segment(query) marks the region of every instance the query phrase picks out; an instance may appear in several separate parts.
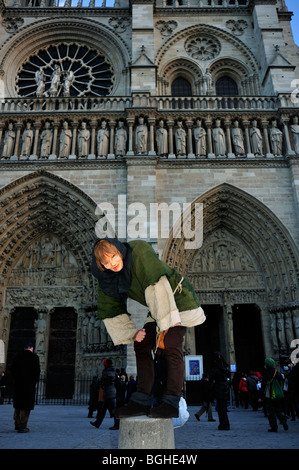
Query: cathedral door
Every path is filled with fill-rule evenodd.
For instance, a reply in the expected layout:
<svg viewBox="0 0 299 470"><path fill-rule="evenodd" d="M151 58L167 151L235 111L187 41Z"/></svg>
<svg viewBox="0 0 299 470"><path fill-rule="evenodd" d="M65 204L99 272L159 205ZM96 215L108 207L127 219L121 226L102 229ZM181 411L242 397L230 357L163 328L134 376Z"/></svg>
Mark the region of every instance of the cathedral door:
<svg viewBox="0 0 299 470"><path fill-rule="evenodd" d="M47 398L72 398L74 391L75 363L76 343L77 315L73 308L62 308L56 308L51 315L49 345L48 360L47 379L46 394Z"/></svg>

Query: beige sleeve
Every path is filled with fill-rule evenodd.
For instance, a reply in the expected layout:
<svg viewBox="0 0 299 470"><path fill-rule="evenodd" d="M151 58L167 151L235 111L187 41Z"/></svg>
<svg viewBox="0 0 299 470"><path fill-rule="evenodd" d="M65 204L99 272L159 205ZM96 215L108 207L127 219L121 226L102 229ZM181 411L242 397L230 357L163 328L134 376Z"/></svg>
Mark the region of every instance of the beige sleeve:
<svg viewBox="0 0 299 470"><path fill-rule="evenodd" d="M122 314L111 318L107 318L103 320L106 328L115 346L116 345L125 344L129 344L133 342L133 337L138 331L134 322L130 318L129 314Z"/></svg>

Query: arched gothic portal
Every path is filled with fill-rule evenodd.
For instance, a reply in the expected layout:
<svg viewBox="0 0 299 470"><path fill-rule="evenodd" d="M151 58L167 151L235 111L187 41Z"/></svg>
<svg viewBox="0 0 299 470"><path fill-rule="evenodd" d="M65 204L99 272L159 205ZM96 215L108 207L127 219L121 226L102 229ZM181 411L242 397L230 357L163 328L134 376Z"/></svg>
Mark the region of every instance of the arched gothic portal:
<svg viewBox="0 0 299 470"><path fill-rule="evenodd" d="M195 203L203 203L203 244L198 250L184 250L185 239L170 237L163 253L163 260L180 271L184 275L189 278L196 289L202 304L207 306L209 317L215 312L219 326L218 331L213 333L218 339L214 344L217 349L221 349L229 362L234 365L237 359L245 356L240 343L235 337L245 333L239 328L249 320L245 316L256 315L255 325L261 328L261 342L258 346L262 354L270 355L277 359L285 354L290 354L290 341L298 336L298 310L299 257L298 250L290 234L280 221L266 206L249 194L229 184L222 184L197 199L192 206L191 224L194 223ZM196 333L187 336L186 349L195 349ZM212 336L212 330L205 333ZM243 307L252 305L252 309Z"/></svg>
<svg viewBox="0 0 299 470"><path fill-rule="evenodd" d="M97 322L97 285L90 271L91 254L95 235L95 224L98 218L95 214L95 203L84 193L66 180L44 171L39 171L23 177L2 188L0 192L0 203L2 210L1 256L0 279L0 332L5 344L8 368L13 355L20 347L19 337L24 338L23 330L31 334L31 338L25 336L25 340L34 342L36 351L40 358L42 374L48 376L50 371L57 384L62 379L57 376L58 368L64 376L66 368L70 366L69 377L91 376L96 373L100 362L109 349L109 355L118 355L115 361L120 367L124 367L125 355L112 346L103 325ZM53 372L53 363L60 365ZM65 364L68 357L70 364ZM68 385L71 394L72 386ZM101 343L102 351L98 350Z"/></svg>

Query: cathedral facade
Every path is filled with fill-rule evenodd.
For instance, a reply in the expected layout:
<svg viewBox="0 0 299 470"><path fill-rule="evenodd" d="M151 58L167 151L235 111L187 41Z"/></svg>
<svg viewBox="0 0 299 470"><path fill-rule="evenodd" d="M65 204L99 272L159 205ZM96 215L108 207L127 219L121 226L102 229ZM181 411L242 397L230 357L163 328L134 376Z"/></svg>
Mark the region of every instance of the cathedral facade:
<svg viewBox="0 0 299 470"><path fill-rule="evenodd" d="M51 377L54 386L64 377L69 384L76 378L98 375L105 357L112 357L117 368L135 372L133 347L114 347L102 323L97 319L97 284L90 271L91 253L96 237L110 227L120 239L143 238L153 245L159 257L178 270L194 284L207 318L202 326L188 330L185 342L185 355L203 355L204 368L208 370L213 350L220 350L230 364L243 369L261 369L266 355L279 360L290 355L299 336L299 50L293 39L290 22L292 17L283 0L5 0L0 1L0 148L1 220L0 335L3 351L1 369L8 370L12 356L27 340L34 341L44 376ZM145 307L129 302L141 326L147 312ZM186 240L196 236L199 207L201 220L201 242L187 245ZM188 212L189 230L184 226Z"/></svg>

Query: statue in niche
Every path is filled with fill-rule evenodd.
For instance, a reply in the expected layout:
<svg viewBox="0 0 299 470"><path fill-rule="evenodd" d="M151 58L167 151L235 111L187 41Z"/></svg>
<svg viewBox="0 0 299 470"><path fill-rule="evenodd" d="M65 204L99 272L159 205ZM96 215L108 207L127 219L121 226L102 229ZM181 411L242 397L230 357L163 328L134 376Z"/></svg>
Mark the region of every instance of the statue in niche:
<svg viewBox="0 0 299 470"><path fill-rule="evenodd" d="M255 119L252 123L252 127L250 129L250 136L252 152L255 156L262 155L263 153L263 138L259 129L257 126L257 122Z"/></svg>
<svg viewBox="0 0 299 470"><path fill-rule="evenodd" d="M234 147L235 153L236 156L245 155L245 151L243 133L242 129L240 129L238 121L235 121L233 126L231 130L232 142Z"/></svg>
<svg viewBox="0 0 299 470"><path fill-rule="evenodd" d="M21 156L29 156L31 152L32 142L33 144L33 138L34 136L33 131L31 128L31 124L29 121L26 125L26 129L24 131L22 135L22 141Z"/></svg>
<svg viewBox="0 0 299 470"><path fill-rule="evenodd" d="M41 264L44 265L51 265L54 263L55 259L55 252L52 241L50 237L46 237L41 247Z"/></svg>
<svg viewBox="0 0 299 470"><path fill-rule="evenodd" d="M35 72L35 80L37 85L36 94L37 97L41 97L44 96L45 90L45 82L46 78L45 74L43 70L39 70Z"/></svg>
<svg viewBox="0 0 299 470"><path fill-rule="evenodd" d="M81 129L78 132L78 156L80 157L84 157L88 156L89 152L90 132L87 128L87 124L83 121L81 125Z"/></svg>
<svg viewBox="0 0 299 470"><path fill-rule="evenodd" d="M74 76L74 72L70 70L66 74L63 85L63 96L67 97L70 96L70 89L75 77Z"/></svg>
<svg viewBox="0 0 299 470"><path fill-rule="evenodd" d="M272 122L272 126L269 130L270 140L271 144L272 152L275 156L282 155L283 134L281 130L277 128L277 122L278 121L274 120Z"/></svg>
<svg viewBox="0 0 299 470"><path fill-rule="evenodd" d="M208 68L206 68L206 70L202 78L202 94L205 96L211 94L213 83L212 76L210 73Z"/></svg>
<svg viewBox="0 0 299 470"><path fill-rule="evenodd" d="M68 122L64 120L63 125L63 130L61 131L60 138L60 144L59 157L62 158L66 158L70 155L72 136L72 132L68 127Z"/></svg>
<svg viewBox="0 0 299 470"><path fill-rule="evenodd" d="M43 314L39 312L39 318L35 321L34 325L36 329L35 334L36 332L35 345L35 350L38 352L44 352L45 348L45 335L47 324Z"/></svg>
<svg viewBox="0 0 299 470"><path fill-rule="evenodd" d="M45 127L41 134L41 158L46 158L50 155L51 151L53 135L52 131L50 128L50 122L47 121L45 124Z"/></svg>
<svg viewBox="0 0 299 470"><path fill-rule="evenodd" d="M14 147L16 134L15 133L13 129L13 124L11 121L8 125L8 129L5 133L4 144L2 155L2 158L7 159L5 158L10 158L13 154Z"/></svg>
<svg viewBox="0 0 299 470"><path fill-rule="evenodd" d="M292 133L294 145L294 149L296 154L299 155L299 132L298 117L294 117L293 119L293 123L290 127Z"/></svg>
<svg viewBox="0 0 299 470"><path fill-rule="evenodd" d="M108 155L109 149L109 131L107 127L107 122L102 120L101 127L98 131L97 136L97 147L98 157L104 157Z"/></svg>
<svg viewBox="0 0 299 470"><path fill-rule="evenodd" d="M51 77L51 85L49 91L50 97L55 97L58 95L59 91L61 76L62 72L60 67L57 63L54 68L54 70Z"/></svg>
<svg viewBox="0 0 299 470"><path fill-rule="evenodd" d="M221 122L218 118L215 123L216 127L212 129L212 133L214 148L215 155L218 156L220 155L223 156L226 154L226 143L225 134L222 128L221 127Z"/></svg>
<svg viewBox="0 0 299 470"><path fill-rule="evenodd" d="M148 129L146 125L144 123L144 119L145 118L141 117L138 120L138 126L136 127L135 134L135 139L136 153L139 154L146 154L147 152L148 136Z"/></svg>
<svg viewBox="0 0 299 470"><path fill-rule="evenodd" d="M126 153L127 133L126 129L124 127L124 122L119 120L115 135L115 155L121 157L119 156L124 156Z"/></svg>
<svg viewBox="0 0 299 470"><path fill-rule="evenodd" d="M288 349L289 348L291 343L294 338L293 325L292 319L292 315L291 311L287 311L285 314L285 332L287 344Z"/></svg>
<svg viewBox="0 0 299 470"><path fill-rule="evenodd" d="M277 337L276 322L276 315L274 314L270 314L270 331L273 347L274 351L277 352L279 348L278 345Z"/></svg>
<svg viewBox="0 0 299 470"><path fill-rule="evenodd" d="M156 133L157 153L158 155L163 156L168 155L168 133L166 129L164 127L164 121L160 119Z"/></svg>
<svg viewBox="0 0 299 470"><path fill-rule="evenodd" d="M206 132L204 128L202 127L202 123L201 119L196 121L196 126L193 130L193 134L195 141L195 152L196 156L206 156Z"/></svg>
<svg viewBox="0 0 299 470"><path fill-rule="evenodd" d="M286 349L286 343L284 325L284 316L282 312L278 312L277 315L277 323L278 337L281 350L282 349Z"/></svg>
<svg viewBox="0 0 299 470"><path fill-rule="evenodd" d="M175 135L176 150L176 154L179 155L186 155L186 132L184 128L183 129L183 125L182 121L178 121L177 124L174 135Z"/></svg>

